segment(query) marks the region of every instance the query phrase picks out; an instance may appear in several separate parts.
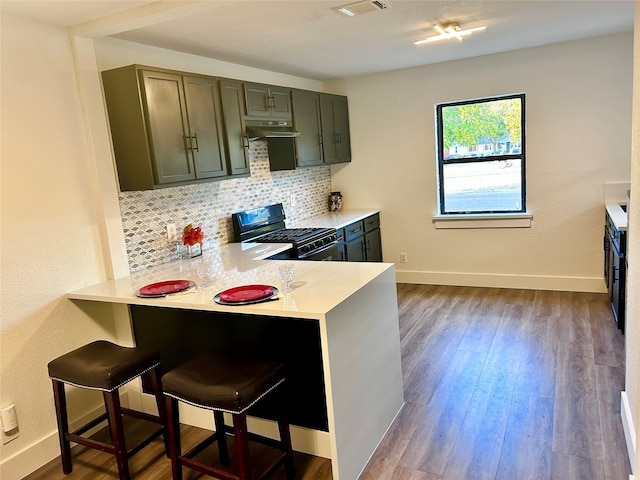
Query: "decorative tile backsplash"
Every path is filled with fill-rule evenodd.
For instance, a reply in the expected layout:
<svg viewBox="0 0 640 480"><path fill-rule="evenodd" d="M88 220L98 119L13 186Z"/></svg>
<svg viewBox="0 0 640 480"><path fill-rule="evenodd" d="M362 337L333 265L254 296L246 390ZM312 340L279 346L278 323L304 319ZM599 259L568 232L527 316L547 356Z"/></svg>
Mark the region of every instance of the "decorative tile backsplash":
<svg viewBox="0 0 640 480"><path fill-rule="evenodd" d="M266 141L252 141L250 145L250 164L251 176L198 184L143 191L121 192L119 198L130 271L133 272L170 261L176 257L175 245L167 243L166 224L175 223L179 238L185 225L201 226L205 234L203 246L205 250L233 241L233 232L230 217L232 213L256 207L278 203L283 203L288 221L293 221L324 213L327 209L327 199L331 189L330 166L323 166L276 172L270 172ZM293 193L296 201L294 208L290 204L290 197Z"/></svg>

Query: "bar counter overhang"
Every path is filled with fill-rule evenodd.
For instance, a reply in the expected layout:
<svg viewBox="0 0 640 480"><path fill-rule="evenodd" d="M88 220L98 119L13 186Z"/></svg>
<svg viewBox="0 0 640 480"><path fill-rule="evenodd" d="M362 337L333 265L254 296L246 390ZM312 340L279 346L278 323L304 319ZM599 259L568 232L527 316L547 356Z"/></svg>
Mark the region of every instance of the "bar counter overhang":
<svg viewBox="0 0 640 480"><path fill-rule="evenodd" d="M102 302L127 305L131 339L138 345L159 348L165 371L203 350L232 352L244 356L265 356L283 361L288 375L288 400L294 449L331 458L334 480L356 480L403 405L403 390L395 272L394 264L357 262L295 262L294 292L274 301L242 306L222 306L211 300L216 293L235 286L255 284L280 285L277 268L279 260L263 260L289 246L281 244L246 244L230 243L204 253L202 257L175 261L68 293L67 297L75 302ZM214 266L214 284L196 291L159 298L139 298L133 293L140 287L156 281L194 278L196 262L211 262ZM266 435L277 436L267 405L263 411L257 411L249 428ZM211 418L185 405L180 421L212 430ZM147 397L139 383L134 388L133 396Z"/></svg>

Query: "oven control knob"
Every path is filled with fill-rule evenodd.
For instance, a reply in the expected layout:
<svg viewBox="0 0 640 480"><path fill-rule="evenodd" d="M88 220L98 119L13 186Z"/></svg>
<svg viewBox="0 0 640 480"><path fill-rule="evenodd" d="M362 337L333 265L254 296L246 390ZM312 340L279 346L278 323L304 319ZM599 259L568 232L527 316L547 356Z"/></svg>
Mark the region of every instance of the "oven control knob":
<svg viewBox="0 0 640 480"><path fill-rule="evenodd" d="M305 245L300 247L300 251L303 253L307 253L309 251L310 247L309 245Z"/></svg>

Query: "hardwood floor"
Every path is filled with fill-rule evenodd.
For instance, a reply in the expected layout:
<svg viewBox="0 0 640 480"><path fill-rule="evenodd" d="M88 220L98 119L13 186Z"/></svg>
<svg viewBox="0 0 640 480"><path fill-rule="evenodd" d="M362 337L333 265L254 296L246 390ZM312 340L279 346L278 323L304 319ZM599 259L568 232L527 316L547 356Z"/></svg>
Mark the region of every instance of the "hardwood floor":
<svg viewBox="0 0 640 480"><path fill-rule="evenodd" d="M624 338L615 327L606 294L602 294L398 284L405 406L363 472L359 480L441 480L488 479L627 480L630 470L620 415L620 391L624 389ZM64 476L58 458L25 479L116 479L118 474L112 456L74 446L74 472ZM147 480L171 478L169 464L160 439L130 460L133 477ZM332 480L329 460L297 453L298 480ZM199 429L184 426L185 443L195 443L204 433ZM184 479L203 478L185 469ZM276 473L273 480L285 480L283 472Z"/></svg>

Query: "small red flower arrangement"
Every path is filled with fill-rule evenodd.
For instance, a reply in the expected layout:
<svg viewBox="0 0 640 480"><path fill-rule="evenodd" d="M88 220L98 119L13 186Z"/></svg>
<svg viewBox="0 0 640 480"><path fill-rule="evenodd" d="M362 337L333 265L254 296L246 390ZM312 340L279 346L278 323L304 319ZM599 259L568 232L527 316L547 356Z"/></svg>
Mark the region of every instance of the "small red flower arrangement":
<svg viewBox="0 0 640 480"><path fill-rule="evenodd" d="M193 246L197 244L203 245L204 234L200 226L194 228L192 224L190 224L183 228L182 240L183 244L189 246Z"/></svg>

